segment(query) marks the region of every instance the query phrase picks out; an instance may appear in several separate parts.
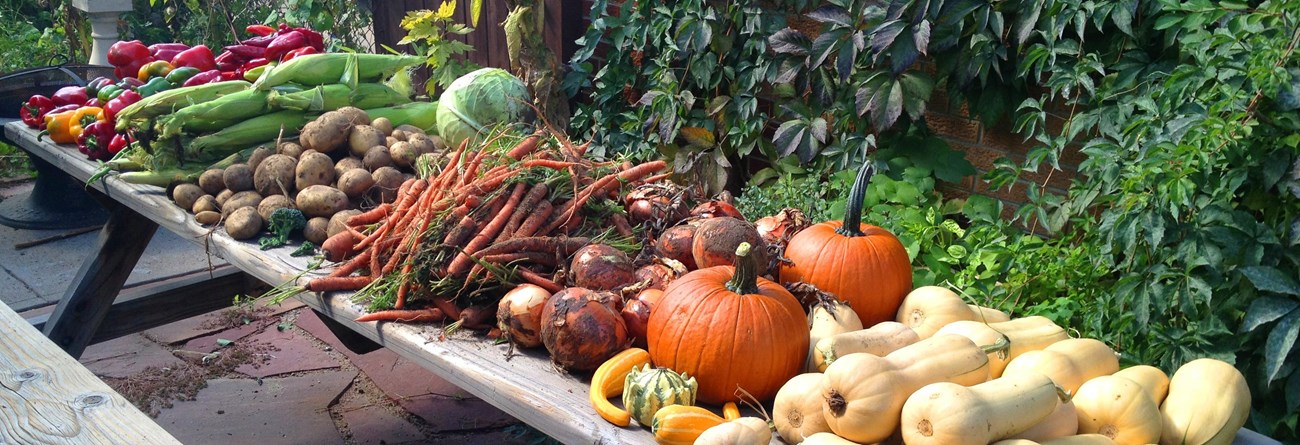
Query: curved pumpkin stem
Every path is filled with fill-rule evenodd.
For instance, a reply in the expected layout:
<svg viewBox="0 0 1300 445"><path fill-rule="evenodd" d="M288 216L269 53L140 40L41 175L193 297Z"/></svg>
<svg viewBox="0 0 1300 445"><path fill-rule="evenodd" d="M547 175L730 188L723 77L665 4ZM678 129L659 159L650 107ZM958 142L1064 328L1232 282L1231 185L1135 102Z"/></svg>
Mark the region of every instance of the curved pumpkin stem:
<svg viewBox="0 0 1300 445"><path fill-rule="evenodd" d="M863 163L853 184L846 205L845 215L842 226L835 230L837 234L848 237L856 237L865 235L860 229L862 206L869 181L875 173L874 162L867 158Z"/></svg>
<svg viewBox="0 0 1300 445"><path fill-rule="evenodd" d="M751 245L746 242L742 242L737 248L735 252L735 271L732 278L727 284L727 289L737 294L743 295L748 294L754 294L758 292L757 278L758 277L756 260L750 255Z"/></svg>

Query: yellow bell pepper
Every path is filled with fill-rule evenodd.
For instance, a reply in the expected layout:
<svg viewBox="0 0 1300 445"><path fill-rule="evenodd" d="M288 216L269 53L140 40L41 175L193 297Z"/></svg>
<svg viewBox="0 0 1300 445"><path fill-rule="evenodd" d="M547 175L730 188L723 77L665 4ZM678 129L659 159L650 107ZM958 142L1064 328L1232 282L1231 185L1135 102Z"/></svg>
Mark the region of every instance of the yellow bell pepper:
<svg viewBox="0 0 1300 445"><path fill-rule="evenodd" d="M103 111L101 107L82 107L75 110L71 120L69 131L73 137L73 142L84 131L84 127L90 124L104 119Z"/></svg>

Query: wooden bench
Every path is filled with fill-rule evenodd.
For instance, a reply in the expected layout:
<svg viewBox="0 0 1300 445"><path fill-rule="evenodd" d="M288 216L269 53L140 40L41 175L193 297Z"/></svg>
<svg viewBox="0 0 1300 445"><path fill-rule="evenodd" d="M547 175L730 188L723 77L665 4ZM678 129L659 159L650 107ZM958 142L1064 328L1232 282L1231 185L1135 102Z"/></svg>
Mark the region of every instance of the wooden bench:
<svg viewBox="0 0 1300 445"><path fill-rule="evenodd" d="M114 444L131 445L180 444L177 440L4 304L0 304L0 444L40 445L45 444Z"/></svg>

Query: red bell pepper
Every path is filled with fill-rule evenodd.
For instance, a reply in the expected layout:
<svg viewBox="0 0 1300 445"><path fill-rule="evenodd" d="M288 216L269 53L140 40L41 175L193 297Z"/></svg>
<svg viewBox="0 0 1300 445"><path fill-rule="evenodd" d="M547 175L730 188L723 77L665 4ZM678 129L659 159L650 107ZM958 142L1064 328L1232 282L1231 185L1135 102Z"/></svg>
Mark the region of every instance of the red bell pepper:
<svg viewBox="0 0 1300 445"><path fill-rule="evenodd" d="M110 48L107 57L110 64L116 67L123 67L135 64L144 64L140 61L151 57L150 49L137 39L131 41L120 41L113 44Z"/></svg>
<svg viewBox="0 0 1300 445"><path fill-rule="evenodd" d="M239 44L245 45L265 48L278 36L274 33L262 36L251 37L240 41Z"/></svg>
<svg viewBox="0 0 1300 445"><path fill-rule="evenodd" d="M243 80L242 73L238 73L235 71L220 71L220 81Z"/></svg>
<svg viewBox="0 0 1300 445"><path fill-rule="evenodd" d="M215 69L206 71L196 74L185 81L181 86L186 87L221 81L221 71Z"/></svg>
<svg viewBox="0 0 1300 445"><path fill-rule="evenodd" d="M56 91L52 97L55 106L59 106L71 104L76 104L80 105L85 103L88 99L86 92L84 87L72 86L65 86Z"/></svg>
<svg viewBox="0 0 1300 445"><path fill-rule="evenodd" d="M267 46L265 56L268 60L279 60L281 56L292 50L300 48L309 45L307 38L304 34L295 30L281 33Z"/></svg>
<svg viewBox="0 0 1300 445"><path fill-rule="evenodd" d="M210 49L205 45L197 45L178 54L171 60L171 64L175 67L193 67L204 71L218 68L214 56Z"/></svg>
<svg viewBox="0 0 1300 445"><path fill-rule="evenodd" d="M276 32L276 29L271 27L267 25L257 24L248 25L244 30L248 33L257 36L267 36L272 34Z"/></svg>
<svg viewBox="0 0 1300 445"><path fill-rule="evenodd" d="M44 115L54 109L55 105L51 98L41 95L34 95L24 102L20 110L20 116L23 122L31 128L42 128Z"/></svg>
<svg viewBox="0 0 1300 445"><path fill-rule="evenodd" d="M223 51L220 55L215 58L216 68L217 69L224 72L232 72L249 60L239 56L229 51Z"/></svg>
<svg viewBox="0 0 1300 445"><path fill-rule="evenodd" d="M117 133L110 142L108 148L109 155L115 155L128 146L129 142L125 134Z"/></svg>
<svg viewBox="0 0 1300 445"><path fill-rule="evenodd" d="M76 142L79 150L91 160L106 161L112 158L110 151L110 146L113 139L117 134L112 123L104 121L96 121L84 127Z"/></svg>
<svg viewBox="0 0 1300 445"><path fill-rule="evenodd" d="M309 46L305 46L294 50L290 51L283 56L280 61L283 62L290 60L301 55L316 54L320 53L316 48Z"/></svg>
<svg viewBox="0 0 1300 445"><path fill-rule="evenodd" d="M115 121L115 117L120 111L128 106L137 102L142 99L141 95L135 91L128 90L120 94L115 98L111 100L103 107L104 119L108 121Z"/></svg>
<svg viewBox="0 0 1300 445"><path fill-rule="evenodd" d="M86 107L99 107L102 105L97 97L90 97L83 105Z"/></svg>
<svg viewBox="0 0 1300 445"><path fill-rule="evenodd" d="M324 45L323 34L309 28L302 27L294 28L292 29L304 35L307 40L309 45L317 50L323 52L325 48Z"/></svg>
<svg viewBox="0 0 1300 445"><path fill-rule="evenodd" d="M248 59L264 58L267 48L241 44L239 45L230 45L223 48L224 50L232 53L236 56Z"/></svg>
<svg viewBox="0 0 1300 445"><path fill-rule="evenodd" d="M153 57L157 60L170 61L178 54L190 48L190 46L182 43L158 43L160 44L149 45L148 47Z"/></svg>

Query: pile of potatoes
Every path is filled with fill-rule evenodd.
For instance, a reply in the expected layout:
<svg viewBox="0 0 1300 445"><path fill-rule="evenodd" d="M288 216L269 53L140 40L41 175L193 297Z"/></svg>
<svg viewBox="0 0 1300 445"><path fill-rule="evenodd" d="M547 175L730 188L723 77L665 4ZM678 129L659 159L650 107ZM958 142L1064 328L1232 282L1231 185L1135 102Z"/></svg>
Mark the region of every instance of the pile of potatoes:
<svg viewBox="0 0 1300 445"><path fill-rule="evenodd" d="M251 239L265 229L271 213L280 208L297 208L308 220L302 236L318 245L345 227L343 223L348 217L384 202L392 202L400 185L414 174L414 167L421 156L437 157L429 161L436 163L446 151L445 143L437 136L428 135L418 128L406 125L396 127L386 118L371 119L362 109L348 107L326 113L306 125L297 141L283 141L276 147L257 147L245 163L234 164L224 169L209 169L200 176L197 184L188 183L176 185L171 192L172 199L178 206L191 211L198 223L205 225L223 224L229 235L236 240Z"/></svg>

